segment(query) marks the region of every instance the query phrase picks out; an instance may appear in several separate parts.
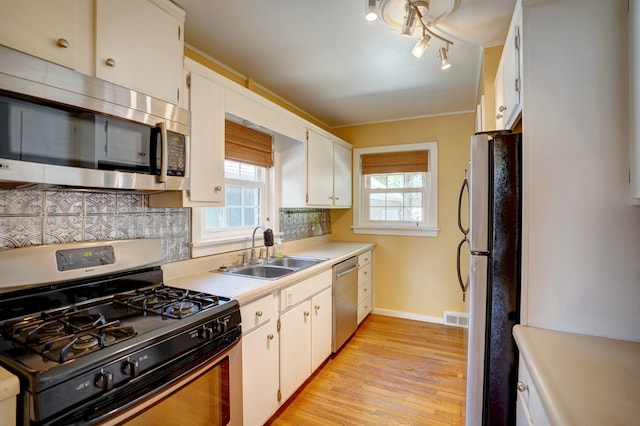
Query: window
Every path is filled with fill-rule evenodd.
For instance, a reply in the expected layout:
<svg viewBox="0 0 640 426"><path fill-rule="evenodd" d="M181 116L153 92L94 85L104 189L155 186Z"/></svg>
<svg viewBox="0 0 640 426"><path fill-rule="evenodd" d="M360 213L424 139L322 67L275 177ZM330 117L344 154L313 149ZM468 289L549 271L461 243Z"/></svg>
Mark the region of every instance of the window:
<svg viewBox="0 0 640 426"><path fill-rule="evenodd" d="M193 208L192 235L194 249L192 253L194 257L237 250L245 248L254 228L259 225L270 227L269 217L271 217L270 188L273 172L271 167L273 163L272 136L227 120L225 124L225 157L224 166L225 188L225 207L213 207Z"/></svg>
<svg viewBox="0 0 640 426"><path fill-rule="evenodd" d="M354 203L354 233L363 234L401 235L416 236L437 236L437 143L425 143L358 149L354 149L354 192L357 202Z"/></svg>

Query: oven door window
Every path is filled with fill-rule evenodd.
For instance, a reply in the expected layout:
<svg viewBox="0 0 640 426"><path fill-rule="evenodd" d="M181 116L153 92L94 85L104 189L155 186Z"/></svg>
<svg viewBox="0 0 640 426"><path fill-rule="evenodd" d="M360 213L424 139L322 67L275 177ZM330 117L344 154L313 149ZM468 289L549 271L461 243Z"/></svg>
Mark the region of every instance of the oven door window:
<svg viewBox="0 0 640 426"><path fill-rule="evenodd" d="M230 420L229 357L227 356L212 368L197 378L123 424L133 426L146 426L154 424L161 425L177 425L181 424L196 425L220 426L229 424Z"/></svg>

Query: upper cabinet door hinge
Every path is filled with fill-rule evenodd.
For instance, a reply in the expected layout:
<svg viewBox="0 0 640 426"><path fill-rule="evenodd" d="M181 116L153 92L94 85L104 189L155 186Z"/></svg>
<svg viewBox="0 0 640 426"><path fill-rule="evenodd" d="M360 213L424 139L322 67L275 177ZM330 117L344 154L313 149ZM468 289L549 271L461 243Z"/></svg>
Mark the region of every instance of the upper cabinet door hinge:
<svg viewBox="0 0 640 426"><path fill-rule="evenodd" d="M280 332L281 328L281 322L279 318L277 321L277 332Z"/></svg>
<svg viewBox="0 0 640 426"><path fill-rule="evenodd" d="M181 28L182 27L178 26L177 37L178 35L178 40L181 40Z"/></svg>
<svg viewBox="0 0 640 426"><path fill-rule="evenodd" d="M191 73L188 73L186 76L186 84L187 88L191 89Z"/></svg>
<svg viewBox="0 0 640 426"><path fill-rule="evenodd" d="M515 90L516 92L520 92L520 80L521 79L517 78L515 80Z"/></svg>
<svg viewBox="0 0 640 426"><path fill-rule="evenodd" d="M516 49L520 49L520 36L519 27L516 26L515 29L515 47Z"/></svg>

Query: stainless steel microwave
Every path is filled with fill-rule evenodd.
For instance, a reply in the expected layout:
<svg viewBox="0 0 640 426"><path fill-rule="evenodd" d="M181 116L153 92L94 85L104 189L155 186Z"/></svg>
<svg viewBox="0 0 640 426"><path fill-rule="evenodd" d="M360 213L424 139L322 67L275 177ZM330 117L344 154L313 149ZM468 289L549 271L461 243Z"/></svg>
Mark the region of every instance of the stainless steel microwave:
<svg viewBox="0 0 640 426"><path fill-rule="evenodd" d="M37 184L144 191L189 190L189 149L190 115L188 111L166 102L60 66L0 45L0 181L3 187Z"/></svg>

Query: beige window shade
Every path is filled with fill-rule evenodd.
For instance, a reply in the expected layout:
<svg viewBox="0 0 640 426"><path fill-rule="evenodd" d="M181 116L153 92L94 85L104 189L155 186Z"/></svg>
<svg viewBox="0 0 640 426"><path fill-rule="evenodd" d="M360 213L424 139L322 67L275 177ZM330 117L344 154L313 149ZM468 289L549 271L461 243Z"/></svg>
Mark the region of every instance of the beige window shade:
<svg viewBox="0 0 640 426"><path fill-rule="evenodd" d="M239 161L265 167L273 167L272 136L225 119L225 158L231 160Z"/></svg>
<svg viewBox="0 0 640 426"><path fill-rule="evenodd" d="M361 174L405 173L412 172L428 172L428 150L420 150L418 151L411 151L365 154L361 155L362 169Z"/></svg>

